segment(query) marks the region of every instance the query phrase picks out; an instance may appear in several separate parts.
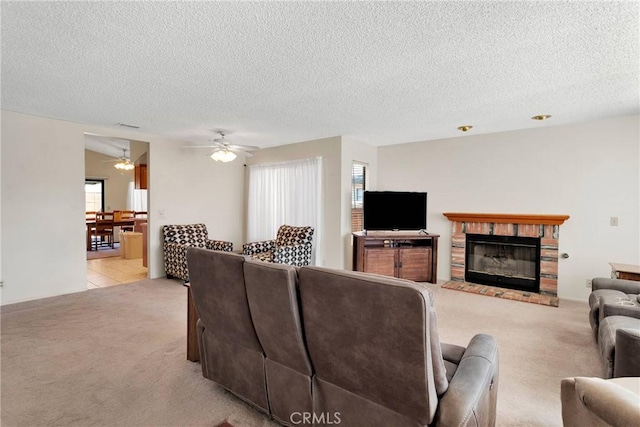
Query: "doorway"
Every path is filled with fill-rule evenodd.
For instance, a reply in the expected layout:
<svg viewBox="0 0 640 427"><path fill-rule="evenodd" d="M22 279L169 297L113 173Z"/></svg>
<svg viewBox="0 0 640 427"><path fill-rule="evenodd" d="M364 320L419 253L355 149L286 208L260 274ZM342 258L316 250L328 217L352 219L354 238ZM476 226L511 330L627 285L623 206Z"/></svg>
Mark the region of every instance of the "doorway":
<svg viewBox="0 0 640 427"><path fill-rule="evenodd" d="M85 207L87 212L94 211L103 212L112 219L113 245L103 245L97 250L87 250L87 289L119 285L143 280L148 277L146 249L147 245L148 233L142 233L142 224L146 223L148 197L146 172L149 144L145 142L85 133ZM139 185L141 175L139 166L144 162L144 188ZM87 221L87 230L91 227L90 221Z"/></svg>

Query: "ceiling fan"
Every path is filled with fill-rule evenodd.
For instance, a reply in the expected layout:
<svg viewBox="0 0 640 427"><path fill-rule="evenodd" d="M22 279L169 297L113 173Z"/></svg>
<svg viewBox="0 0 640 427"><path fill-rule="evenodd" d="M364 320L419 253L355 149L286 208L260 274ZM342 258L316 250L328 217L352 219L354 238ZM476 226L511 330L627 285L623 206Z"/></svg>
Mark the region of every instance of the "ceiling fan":
<svg viewBox="0 0 640 427"><path fill-rule="evenodd" d="M227 139L226 141L224 132L219 132L219 137L212 140L212 145L201 145L187 146L184 148L200 148L213 149L212 153L210 156L214 161L228 162L232 161L237 157L236 152L249 157L253 155L249 152L260 149L258 148L260 147L254 146L231 144Z"/></svg>
<svg viewBox="0 0 640 427"><path fill-rule="evenodd" d="M117 159L115 160L107 160L104 162L118 162L113 166L117 169L122 170L133 170L135 167L133 163L131 163L130 158L126 155L127 149L123 149L123 155Z"/></svg>

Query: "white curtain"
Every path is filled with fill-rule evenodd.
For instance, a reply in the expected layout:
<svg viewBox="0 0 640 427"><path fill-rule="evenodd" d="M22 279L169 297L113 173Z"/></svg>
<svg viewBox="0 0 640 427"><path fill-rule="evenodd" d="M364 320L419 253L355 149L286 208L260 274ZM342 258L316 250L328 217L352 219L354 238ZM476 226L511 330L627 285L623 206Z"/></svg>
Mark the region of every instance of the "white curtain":
<svg viewBox="0 0 640 427"><path fill-rule="evenodd" d="M139 212L147 212L147 190L134 189L134 182L130 182L128 187L127 204L127 210L131 210Z"/></svg>
<svg viewBox="0 0 640 427"><path fill-rule="evenodd" d="M247 235L248 242L274 239L280 225L305 226L311 226L315 229L313 237L313 260L315 265L315 255L320 247L321 203L321 173L322 157L278 163L249 165L249 177Z"/></svg>

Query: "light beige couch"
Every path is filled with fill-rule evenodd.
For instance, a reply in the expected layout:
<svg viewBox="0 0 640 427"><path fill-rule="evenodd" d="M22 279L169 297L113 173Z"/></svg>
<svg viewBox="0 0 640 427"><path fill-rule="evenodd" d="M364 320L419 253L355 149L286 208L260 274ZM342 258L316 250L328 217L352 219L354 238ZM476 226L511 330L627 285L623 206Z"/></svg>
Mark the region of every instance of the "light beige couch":
<svg viewBox="0 0 640 427"><path fill-rule="evenodd" d="M575 377L563 379L561 383L562 417L564 427L627 426L640 426L640 378L634 377L617 378L605 380L600 378Z"/></svg>

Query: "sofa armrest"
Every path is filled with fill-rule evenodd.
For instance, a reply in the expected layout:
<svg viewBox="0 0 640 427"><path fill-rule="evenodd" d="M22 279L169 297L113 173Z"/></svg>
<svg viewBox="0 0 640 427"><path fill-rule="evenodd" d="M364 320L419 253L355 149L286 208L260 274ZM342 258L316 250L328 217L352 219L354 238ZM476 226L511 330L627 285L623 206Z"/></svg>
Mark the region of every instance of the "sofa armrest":
<svg viewBox="0 0 640 427"><path fill-rule="evenodd" d="M243 244L243 255L254 255L259 253L273 251L275 248L275 240L264 240L266 241L250 242L252 243Z"/></svg>
<svg viewBox="0 0 640 427"><path fill-rule="evenodd" d="M193 245L173 242L163 242L163 255L166 274L172 276L185 280L185 282L189 282L188 271L186 260L186 250Z"/></svg>
<svg viewBox="0 0 640 427"><path fill-rule="evenodd" d="M450 382L446 393L441 397L436 414L437 426L490 426L495 424L498 383L498 376L499 360L497 343L491 335L479 334L472 338L462 357L457 369Z"/></svg>
<svg viewBox="0 0 640 427"><path fill-rule="evenodd" d="M640 352L640 330L635 330L626 328L616 329L616 341L614 361L614 368L613 377L640 377ZM638 324L640 329L640 320Z"/></svg>
<svg viewBox="0 0 640 427"><path fill-rule="evenodd" d="M620 379L606 380L600 378L576 377L562 379L561 385L562 418L564 427L579 427L597 425L626 426L637 425L639 420L637 405L638 396L630 390L638 385L629 383L638 381L634 378L624 379L625 383L619 383Z"/></svg>
<svg viewBox="0 0 640 427"><path fill-rule="evenodd" d="M167 260L167 258L171 259L177 256L182 256L182 257L186 256L186 250L193 245L173 242L164 242L163 244L165 263Z"/></svg>
<svg viewBox="0 0 640 427"><path fill-rule="evenodd" d="M232 252L233 250L233 243L231 242L217 240L207 239L205 243L206 247L206 249L213 250Z"/></svg>
<svg viewBox="0 0 640 427"><path fill-rule="evenodd" d="M614 303L606 303L602 302L600 306L600 320L604 319L605 317L618 315L619 316L625 316L640 319L640 306L632 305L625 305Z"/></svg>
<svg viewBox="0 0 640 427"><path fill-rule="evenodd" d="M598 277L592 280L592 291L599 289L611 289L620 291L626 294L640 294L640 282L636 281L629 280L623 279L618 279Z"/></svg>

